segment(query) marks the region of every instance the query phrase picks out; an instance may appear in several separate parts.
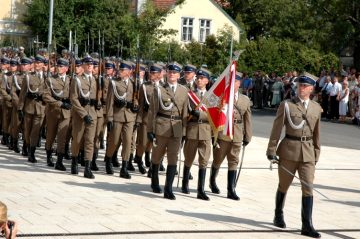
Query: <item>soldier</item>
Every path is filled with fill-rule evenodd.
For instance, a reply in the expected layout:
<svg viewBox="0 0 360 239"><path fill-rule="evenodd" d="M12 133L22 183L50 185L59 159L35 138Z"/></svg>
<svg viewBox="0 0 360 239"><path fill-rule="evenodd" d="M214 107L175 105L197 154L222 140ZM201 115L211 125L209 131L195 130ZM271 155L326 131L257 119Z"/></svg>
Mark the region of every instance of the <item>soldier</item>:
<svg viewBox="0 0 360 239"><path fill-rule="evenodd" d="M307 185L313 185L315 170L315 166L319 159L320 151L320 139L319 135L321 114L322 110L320 105L314 101L309 99L316 83L317 77L307 73L305 73L297 78L297 97L282 102L279 107L273 125L266 154L268 159L279 164L278 170L279 182L276 197L276 204L274 221L274 225L281 228L285 228L286 226L283 215L283 208L287 191L292 182L294 176L285 170L289 170L294 175L298 170L299 178L307 184L301 184L302 194L302 211L301 215L302 221L302 225L301 234L315 238L320 238L321 236L314 228L312 224L313 194L313 188ZM285 125L285 136L278 145L282 130Z"/></svg>
<svg viewBox="0 0 360 239"><path fill-rule="evenodd" d="M155 88L153 99L151 103L151 108L148 125L148 137L150 141L156 140L155 142L157 146L153 148L152 155L152 173L151 186L154 193L162 193L162 190L159 185L159 178L158 176L160 160L167 151L167 156L168 164L166 172L166 179L164 191L164 198L175 200L175 196L172 190L172 186L176 171L178 158L182 139L186 132L186 128L188 109L188 103L187 88L177 83L180 77L181 66L177 62L168 64L167 83L163 86Z"/></svg>
<svg viewBox="0 0 360 239"><path fill-rule="evenodd" d="M57 139L57 160L55 166L55 170L66 171L63 161L65 150L66 136L68 131L68 127L70 123L71 110L70 93L70 78L66 74L70 63L64 58L59 58L57 61L57 70L58 74L48 78L46 81L46 87L43 96L44 101L47 103L46 114L47 121L46 138L46 142L45 147L47 155L47 165L52 168L54 165L52 161L52 147L56 137Z"/></svg>
<svg viewBox="0 0 360 239"><path fill-rule="evenodd" d="M228 163L227 186L227 198L235 200L240 200L235 191L235 183L237 170L237 166L239 162L239 156L241 148L241 145L246 146L251 141L252 135L251 108L250 110L250 99L246 96L239 93L239 89L241 82L241 73L237 71L234 87L234 119L234 125L233 139L231 140L220 131L218 137L218 146L214 148L213 157L213 161L210 176L210 186L212 193L219 194L220 191L216 184L216 179L220 166L226 156Z"/></svg>
<svg viewBox="0 0 360 239"><path fill-rule="evenodd" d="M119 177L129 179L132 178L127 169L128 161L130 154L131 138L136 117L136 115L133 111L133 104L132 100L133 96L133 84L130 79L132 71L132 63L128 61L124 61L120 63L119 72L120 77L115 79L111 83L107 98L107 126L109 135L108 139L109 141L107 146L105 158L107 174L113 174L111 158L121 143L122 143L122 163Z"/></svg>
<svg viewBox="0 0 360 239"><path fill-rule="evenodd" d="M7 57L3 57L1 60L1 68L2 72L1 77L1 85L2 107L2 129L3 135L1 143L8 146L10 145L10 126L11 118L12 106L10 93L11 89L12 81L12 77L13 73L9 71L10 61L11 60Z"/></svg>
<svg viewBox="0 0 360 239"><path fill-rule="evenodd" d="M93 66L93 59L89 56L85 56L83 60L83 67L84 71L82 75L79 75L72 79L70 86L70 96L72 107L71 115L72 117L72 143L71 147L72 155L71 174L78 174L78 169L77 160L81 145L84 145L84 154L85 164L84 177L92 179L95 178L91 170L90 166L93 155L94 147L94 140L96 128L97 114L95 108L97 104L96 99L96 81L92 74Z"/></svg>
<svg viewBox="0 0 360 239"><path fill-rule="evenodd" d="M32 61L29 58L25 57L20 61L23 66L24 75L23 80L23 86L20 91L18 109L18 113L20 121L24 120L23 124L24 128L25 141L29 149L30 153L28 156L28 161L32 163L37 163L35 156L36 147L38 143L40 135L40 131L43 121L45 113L45 105L42 98L42 94L44 90L44 74L42 70L45 58L41 55L37 55L35 59L35 73L29 73L29 68Z"/></svg>
<svg viewBox="0 0 360 239"><path fill-rule="evenodd" d="M179 81L180 84L186 86L190 91L194 91L196 89L196 85L195 81L196 77L196 69L197 69L194 65L188 64L186 65L185 65L183 69L184 75Z"/></svg>
<svg viewBox="0 0 360 239"><path fill-rule="evenodd" d="M137 129L138 127L137 137L136 142L137 140L136 154L134 160L134 162L138 164L139 171L143 174L147 172L143 165L142 156L145 151L145 162L147 167L151 166L150 165L150 153L152 146L152 142L149 141L147 137L147 129L149 114L150 102L151 104L154 92L154 89L159 86L161 77L162 66L158 64L152 64L149 69L149 81L143 83L142 87L140 89L139 101L140 105L140 110L137 116Z"/></svg>
<svg viewBox="0 0 360 239"><path fill-rule="evenodd" d="M194 161L197 152L199 156L198 160L199 162L197 196L198 199L209 200L209 199L204 190L204 186L207 166L211 152L211 128L209 123L205 106L199 104L206 92L206 85L208 84L211 73L205 69L200 69L197 73L196 86L196 90L188 93L190 106L189 107L191 117L187 125L186 139L183 152L185 159L183 173L182 192L189 195L189 179L190 169Z"/></svg>
<svg viewBox="0 0 360 239"><path fill-rule="evenodd" d="M137 123L135 123L134 128L133 134L132 135L132 139L130 155L128 166L128 170L131 171L135 171L135 169L132 163L133 159L134 159L134 155L136 148L137 137L139 128ZM140 64L139 71L139 83L138 81L139 87L139 92L141 88L144 81L146 66L142 64ZM145 168L144 168L141 163L139 169L142 174L145 174L146 172ZM135 80L135 71L134 72L133 76L134 75L133 79ZM136 64L134 65L133 66L134 71L135 70Z"/></svg>
<svg viewBox="0 0 360 239"><path fill-rule="evenodd" d="M17 72L19 63L16 59L11 59L10 63L10 67L11 71L15 70L15 74L12 75L12 87L11 91L12 105L12 110L11 129L11 133L13 140L13 148L14 152L18 153L20 152L18 142L19 134L21 126L21 122L19 121L17 113L19 98L20 91L22 86L22 81L23 79L19 73ZM26 148L25 146L25 150L26 152ZM25 145L27 144L22 144ZM23 155L26 156L28 155Z"/></svg>

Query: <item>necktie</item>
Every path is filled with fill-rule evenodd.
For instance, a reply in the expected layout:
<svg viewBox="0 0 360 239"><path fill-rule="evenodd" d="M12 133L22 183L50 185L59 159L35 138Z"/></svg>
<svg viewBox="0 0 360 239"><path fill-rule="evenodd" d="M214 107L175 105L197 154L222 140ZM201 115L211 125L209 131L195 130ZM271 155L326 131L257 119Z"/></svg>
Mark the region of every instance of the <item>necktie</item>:
<svg viewBox="0 0 360 239"><path fill-rule="evenodd" d="M187 86L190 90L191 88L191 83L187 83Z"/></svg>
<svg viewBox="0 0 360 239"><path fill-rule="evenodd" d="M203 99L203 92L200 93L200 98Z"/></svg>
<svg viewBox="0 0 360 239"><path fill-rule="evenodd" d="M303 105L306 110L308 108L305 106L307 106L305 101L303 101Z"/></svg>
<svg viewBox="0 0 360 239"><path fill-rule="evenodd" d="M175 92L175 86L171 86L172 92L176 93Z"/></svg>

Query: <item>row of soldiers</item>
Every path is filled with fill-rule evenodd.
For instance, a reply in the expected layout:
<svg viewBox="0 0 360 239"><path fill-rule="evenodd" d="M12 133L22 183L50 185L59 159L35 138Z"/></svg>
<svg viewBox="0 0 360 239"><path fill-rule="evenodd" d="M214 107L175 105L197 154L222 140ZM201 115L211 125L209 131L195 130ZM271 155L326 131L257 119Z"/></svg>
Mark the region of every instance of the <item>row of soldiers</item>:
<svg viewBox="0 0 360 239"><path fill-rule="evenodd" d="M94 178L93 171L99 170L96 162L102 139L106 130L105 170L107 174L114 174L114 167L120 167L117 155L121 145L121 160L120 178L131 179L129 171L134 169L132 162L136 163L141 174L147 173L146 166L150 168L148 174L151 179L151 187L154 193L163 193L159 183L159 173L165 153L167 154L167 165L164 198L175 199L172 189L179 159L180 151L182 147L185 159L181 192L189 194L190 169L197 154L199 163L197 198L209 201L204 189L206 171L212 148L214 157L210 174L210 189L218 195L220 191L216 184L216 178L221 164L226 156L228 160L228 199L240 200L235 191L235 181L241 146L249 143L252 137L250 102L247 97L238 93L241 75L237 72L235 85L234 122L234 136L232 140L219 133L216 147L212 147L212 133L205 106L199 104L205 94L211 75L207 69L203 68L198 69L190 64L183 66L175 62L167 64L155 63L148 66L140 65L138 72L134 71L135 63L121 60L116 71L115 61L107 60L102 65L100 60L87 55L82 59L75 59L71 62L65 58L56 59L56 70L48 69L47 59L41 55L37 55L34 60L24 57L20 60L3 57L1 61L2 128L3 132L3 142L16 152L20 152L18 141L21 131L23 136L22 155L27 156L29 162L36 163L36 151L42 127L46 127L46 143L47 165L61 171L67 171L62 160L67 157L67 151L71 140L71 174L79 174L78 163L84 166L84 178ZM55 139L57 143L56 151L57 161L53 163L53 150ZM68 74L73 64L72 74ZM142 161L145 154L145 167ZM136 83L140 86L137 92ZM146 73L148 80L144 79Z"/></svg>

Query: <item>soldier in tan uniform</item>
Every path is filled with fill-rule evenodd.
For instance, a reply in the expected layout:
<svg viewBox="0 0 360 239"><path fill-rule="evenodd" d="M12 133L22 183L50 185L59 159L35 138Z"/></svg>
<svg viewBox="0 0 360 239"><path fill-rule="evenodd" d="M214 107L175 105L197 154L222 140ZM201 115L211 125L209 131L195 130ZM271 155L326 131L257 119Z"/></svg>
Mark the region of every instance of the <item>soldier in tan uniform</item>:
<svg viewBox="0 0 360 239"><path fill-rule="evenodd" d="M10 66L10 59L6 57L2 57L2 70L1 85L2 107L2 114L3 112L2 119L2 129L3 135L1 144L9 146L8 147L12 144L12 142L10 134L10 126L12 111L12 101L10 93L11 92L12 80L12 75L15 74L15 71L11 71Z"/></svg>
<svg viewBox="0 0 360 239"><path fill-rule="evenodd" d="M196 90L189 93L189 110L191 115L187 125L186 139L183 152L185 159L183 173L182 188L182 192L189 195L189 179L190 169L194 161L196 155L198 152L199 170L198 176L197 199L209 200L209 198L204 191L204 187L207 165L210 157L212 145L211 144L211 128L209 123L205 106L199 104L206 92L206 85L208 84L211 73L205 69L200 69L197 73L197 78L195 82L196 86Z"/></svg>
<svg viewBox="0 0 360 239"><path fill-rule="evenodd" d="M36 147L38 143L40 135L40 131L43 121L45 113L45 104L42 98L42 94L44 90L44 74L41 70L43 66L45 58L37 54L35 65L35 73L29 73L29 67L31 63L31 59L25 57L20 61L23 66L24 75L23 80L23 86L21 89L19 97L18 112L19 118L20 120L24 119L23 123L24 129L25 141L30 150L28 161L33 163L37 162L35 155Z"/></svg>
<svg viewBox="0 0 360 239"><path fill-rule="evenodd" d="M72 107L71 113L72 119L72 143L71 147L72 155L71 174L78 174L78 169L77 160L81 146L84 145L84 154L85 164L84 177L92 179L95 178L91 170L90 166L93 155L94 147L94 140L96 128L97 115L95 107L97 105L96 98L97 91L96 86L96 82L92 74L93 64L93 60L90 56L86 56L83 60L84 73L75 77L71 82L70 87L70 96Z"/></svg>
<svg viewBox="0 0 360 239"><path fill-rule="evenodd" d="M239 93L239 89L241 82L241 73L237 72L234 87L235 96L234 103L234 112L233 116L234 118L233 125L234 131L232 140L221 132L219 132L217 143L218 143L213 152L213 163L211 168L210 183L211 191L216 194L221 193L216 184L216 177L220 167L225 157L227 158L228 164L227 187L227 198L235 200L240 200L235 191L235 185L237 169L241 149L241 145L246 146L251 141L252 135L252 125L251 116L250 101L248 97Z"/></svg>
<svg viewBox="0 0 360 239"><path fill-rule="evenodd" d="M21 75L17 72L19 63L16 59L12 59L10 62L10 68L14 68L15 72L16 73L12 75L12 87L11 91L12 105L12 110L11 129L11 133L13 140L13 148L14 152L18 153L20 152L18 142L19 135L21 126L20 123L21 123L18 118L17 110L18 108L19 96L22 85L22 81L23 79Z"/></svg>
<svg viewBox="0 0 360 239"><path fill-rule="evenodd" d="M164 198L175 200L175 196L172 190L172 186L176 171L177 163L182 139L186 134L186 127L188 111L188 101L187 88L177 83L180 76L181 66L177 63L171 63L168 65L167 82L164 86L161 86L155 88L153 100L150 105L151 106L151 110L149 114L148 131L148 137L150 141L154 141L157 146L153 148L152 155L152 173L151 186L154 193L161 193L162 191L159 185L159 178L158 174L159 170L159 166L161 159L166 151L167 155L168 164L166 172L166 180L164 190Z"/></svg>
<svg viewBox="0 0 360 239"><path fill-rule="evenodd" d="M134 161L138 166L140 172L144 174L146 170L143 165L142 157L145 151L145 159L149 161L147 166L150 166L150 153L152 146L152 142L149 141L147 137L147 132L149 113L150 106L154 93L154 89L159 86L161 77L162 66L158 64L152 64L149 68L149 81L143 83L140 89L139 99L140 105L140 110L137 116L137 121L136 119L138 129L136 142L137 146Z"/></svg>
<svg viewBox="0 0 360 239"><path fill-rule="evenodd" d="M56 137L57 139L57 159L55 169L62 171L67 171L63 163L63 159L65 151L66 136L67 136L71 113L70 111L71 107L70 96L70 78L66 74L69 64L67 60L63 58L59 58L57 61L57 70L58 74L48 78L46 81L46 88L43 95L43 98L47 105L46 114L47 121L46 138L46 142L45 147L47 155L47 166L53 167L54 165L52 161L52 148Z"/></svg>
<svg viewBox="0 0 360 239"><path fill-rule="evenodd" d="M184 75L179 81L179 84L186 86L189 90L194 91L196 88L196 81L195 83L196 77L196 72L197 68L194 65L190 64L186 64L183 69Z"/></svg>
<svg viewBox="0 0 360 239"><path fill-rule="evenodd" d="M132 70L132 63L127 61L120 62L119 71L120 77L113 80L110 86L107 97L107 126L109 135L108 139L109 141L107 146L105 158L107 174L113 174L111 159L117 148L122 144L122 150L121 154L122 158L122 163L119 177L128 179L132 178L128 171L127 167L130 154L131 138L136 117L136 115L133 111L133 104L132 100L133 96L133 84L130 78Z"/></svg>
<svg viewBox="0 0 360 239"><path fill-rule="evenodd" d="M283 208L287 191L293 180L293 176L286 172L284 168L295 174L297 170L300 178L309 185L313 185L315 170L315 166L319 159L320 153L320 122L322 110L320 105L314 101L310 100L310 96L313 91L317 78L307 73L305 73L297 78L297 97L282 102L279 107L273 125L266 154L270 161L279 163L278 171L279 179L278 189L276 195L276 205L274 221L274 225L281 228L285 228L286 226L283 215ZM302 227L301 234L315 238L320 238L321 236L314 228L312 224L313 192L313 188L306 185L302 184L302 211L301 215L302 219ZM282 130L285 125L285 136L278 145Z"/></svg>

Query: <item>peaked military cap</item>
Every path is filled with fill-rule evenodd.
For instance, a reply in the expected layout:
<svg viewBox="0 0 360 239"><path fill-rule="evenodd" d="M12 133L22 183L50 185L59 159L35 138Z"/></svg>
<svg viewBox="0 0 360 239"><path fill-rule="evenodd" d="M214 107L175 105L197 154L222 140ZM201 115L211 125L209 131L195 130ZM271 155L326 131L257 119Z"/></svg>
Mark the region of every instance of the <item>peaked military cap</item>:
<svg viewBox="0 0 360 239"><path fill-rule="evenodd" d="M181 72L182 67L179 63L175 62L171 62L173 63L169 63L167 67L168 70L171 71Z"/></svg>
<svg viewBox="0 0 360 239"><path fill-rule="evenodd" d="M115 64L113 63L114 62L109 60L105 62L105 68L108 69L115 68Z"/></svg>
<svg viewBox="0 0 360 239"><path fill-rule="evenodd" d="M241 80L243 75L244 74L240 72L236 72L235 80Z"/></svg>
<svg viewBox="0 0 360 239"><path fill-rule="evenodd" d="M305 72L301 74L296 80L299 84L303 84L315 86L316 84L316 82L318 79L319 78L307 72Z"/></svg>
<svg viewBox="0 0 360 239"><path fill-rule="evenodd" d="M10 63L10 59L8 57L5 57L1 58L1 63L4 64L9 64Z"/></svg>
<svg viewBox="0 0 360 239"><path fill-rule="evenodd" d="M38 53L35 57L35 61L38 62L44 63L46 59L44 59L46 58L41 55L39 54Z"/></svg>
<svg viewBox="0 0 360 239"><path fill-rule="evenodd" d="M59 58L57 61L57 65L60 66L69 66L69 64L68 60L63 58Z"/></svg>
<svg viewBox="0 0 360 239"><path fill-rule="evenodd" d="M10 65L14 66L15 65L19 65L19 62L15 59L11 59L10 61Z"/></svg>
<svg viewBox="0 0 360 239"><path fill-rule="evenodd" d="M210 79L210 75L211 75L210 71L206 70L208 69L201 68L197 71L196 75L197 77L202 76L207 78Z"/></svg>
<svg viewBox="0 0 360 239"><path fill-rule="evenodd" d="M163 68L163 66L157 63L155 63L151 65L149 69L150 72L161 72Z"/></svg>
<svg viewBox="0 0 360 239"><path fill-rule="evenodd" d="M23 65L32 64L32 59L31 59L27 57L23 57L21 60L21 64Z"/></svg>
<svg viewBox="0 0 360 239"><path fill-rule="evenodd" d="M128 61L121 61L120 66L119 64L119 69L125 69L132 70L132 62Z"/></svg>
<svg viewBox="0 0 360 239"><path fill-rule="evenodd" d="M93 63L93 59L90 55L86 55L83 59L82 62L85 63Z"/></svg>
<svg viewBox="0 0 360 239"><path fill-rule="evenodd" d="M196 72L196 68L197 70L196 66L195 66L191 64L186 64L183 69L184 72Z"/></svg>

